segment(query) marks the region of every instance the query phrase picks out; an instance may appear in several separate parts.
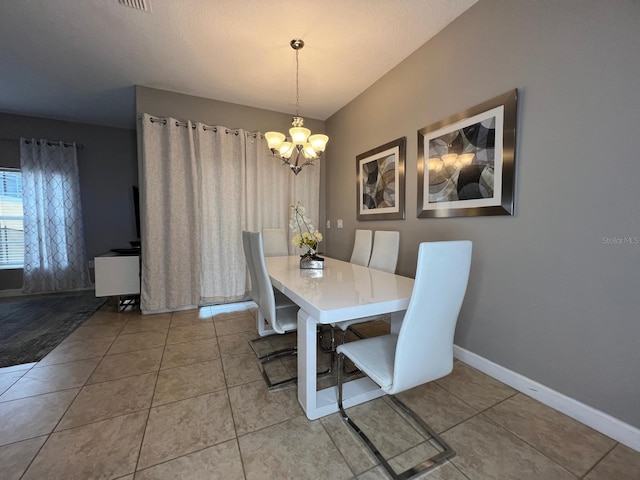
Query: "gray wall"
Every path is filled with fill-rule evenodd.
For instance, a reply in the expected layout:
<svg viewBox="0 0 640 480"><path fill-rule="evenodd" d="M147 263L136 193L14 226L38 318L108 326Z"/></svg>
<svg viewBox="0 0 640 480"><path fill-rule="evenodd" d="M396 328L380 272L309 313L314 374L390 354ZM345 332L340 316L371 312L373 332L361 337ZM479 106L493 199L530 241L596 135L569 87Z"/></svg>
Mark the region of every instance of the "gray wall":
<svg viewBox="0 0 640 480"><path fill-rule="evenodd" d="M19 140L21 136L67 141L82 144L84 148L78 150L81 196L87 254L90 259L113 248L128 248L130 240L136 239L135 219L132 186L137 184L137 163L135 130L98 126L32 117L0 113L0 135L4 140L0 140L0 166L19 167ZM19 289L22 285L22 270L0 270L0 289Z"/></svg>
<svg viewBox="0 0 640 480"><path fill-rule="evenodd" d="M455 340L458 345L636 427L640 427L639 322L640 244L608 244L604 238L640 237L640 159L637 141L640 110L638 83L640 76L640 2L619 0L508 1L482 0L326 122L330 142L326 176L326 215L329 220L344 219L344 229L327 231L328 255L348 260L356 228L401 230L401 249L398 272L413 277L419 241L470 239L474 242L472 273ZM516 216L436 219L417 219L417 130L516 87L519 91ZM355 207L355 155L402 136L407 136L406 221L356 222Z"/></svg>
<svg viewBox="0 0 640 480"><path fill-rule="evenodd" d="M208 125L223 126L233 129L240 128L251 132L256 131L265 132L274 130L284 132L291 128L291 121L293 113L283 113L184 94L142 86L136 86L136 111L138 115L145 113L161 117L172 117L184 121L188 120L201 122ZM305 121L305 126L315 133L324 131L324 122L304 117L304 111L300 111Z"/></svg>

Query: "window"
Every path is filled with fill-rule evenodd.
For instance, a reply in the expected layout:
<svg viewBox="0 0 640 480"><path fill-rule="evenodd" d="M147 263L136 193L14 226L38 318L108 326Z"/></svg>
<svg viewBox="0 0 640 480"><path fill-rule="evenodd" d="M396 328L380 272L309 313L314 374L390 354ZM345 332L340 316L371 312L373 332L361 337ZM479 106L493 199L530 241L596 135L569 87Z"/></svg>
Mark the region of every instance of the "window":
<svg viewBox="0 0 640 480"><path fill-rule="evenodd" d="M22 268L24 259L24 237L22 191L22 177L20 171L7 169L0 169L0 269L17 268Z"/></svg>

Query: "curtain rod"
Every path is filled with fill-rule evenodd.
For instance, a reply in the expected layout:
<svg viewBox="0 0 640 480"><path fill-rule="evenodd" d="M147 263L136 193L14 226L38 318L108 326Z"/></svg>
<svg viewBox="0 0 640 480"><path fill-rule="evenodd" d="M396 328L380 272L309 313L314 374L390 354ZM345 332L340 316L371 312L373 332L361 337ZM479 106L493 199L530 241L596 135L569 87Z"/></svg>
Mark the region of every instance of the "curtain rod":
<svg viewBox="0 0 640 480"><path fill-rule="evenodd" d="M161 123L166 126L168 119L149 116L150 123ZM208 131L210 130L216 132L218 131L218 127L214 127L208 126L203 124L202 126L204 131ZM237 136L239 133L240 129L232 129L226 128L225 131L226 134L233 133ZM256 132L251 133L246 131L245 134L252 137L256 139L259 134L261 138L264 138L263 135ZM185 122L175 121L175 125L181 127L187 127L189 123ZM142 120L143 118L140 114L137 117L138 120ZM196 125L192 124L192 129L196 129Z"/></svg>
<svg viewBox="0 0 640 480"><path fill-rule="evenodd" d="M0 141L7 141L20 143L20 139L12 138L0 137ZM46 141L49 146L57 145L60 143L58 142ZM68 147L73 145L73 142L62 142L64 146ZM76 144L76 148L79 149L83 149L85 145L77 143ZM31 142L31 140L27 140L27 144ZM35 140L38 142L41 140Z"/></svg>

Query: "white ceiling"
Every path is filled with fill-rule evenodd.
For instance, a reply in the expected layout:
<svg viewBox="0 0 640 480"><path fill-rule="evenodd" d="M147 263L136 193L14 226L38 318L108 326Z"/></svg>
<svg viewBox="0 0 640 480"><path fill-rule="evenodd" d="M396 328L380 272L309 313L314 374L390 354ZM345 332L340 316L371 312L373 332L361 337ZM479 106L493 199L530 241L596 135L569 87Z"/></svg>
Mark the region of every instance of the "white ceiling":
<svg viewBox="0 0 640 480"><path fill-rule="evenodd" d="M0 0L0 111L4 112L128 128L134 127L134 85L141 85L288 113L295 113L295 53L288 44L292 38L302 38L306 45L300 52L300 115L325 120L367 88L478 0L144 0L151 5L151 13L123 6L116 0Z"/></svg>

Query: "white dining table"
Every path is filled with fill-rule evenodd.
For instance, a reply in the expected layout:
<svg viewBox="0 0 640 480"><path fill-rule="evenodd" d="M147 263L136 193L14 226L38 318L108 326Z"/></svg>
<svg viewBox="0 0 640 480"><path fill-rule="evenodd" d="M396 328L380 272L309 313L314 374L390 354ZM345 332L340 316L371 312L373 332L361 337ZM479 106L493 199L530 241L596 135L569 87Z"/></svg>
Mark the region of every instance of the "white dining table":
<svg viewBox="0 0 640 480"><path fill-rule="evenodd" d="M323 270L299 269L300 256L265 257L267 267L273 286L282 292L301 308L298 314L297 341L298 399L307 417L312 420L337 412L337 386L317 390L316 373L317 365L317 324L326 324L381 314L390 314L392 332L398 331L413 290L414 279L377 270L326 257ZM361 377L343 384L343 404L347 408L381 396L385 393L367 377Z"/></svg>

